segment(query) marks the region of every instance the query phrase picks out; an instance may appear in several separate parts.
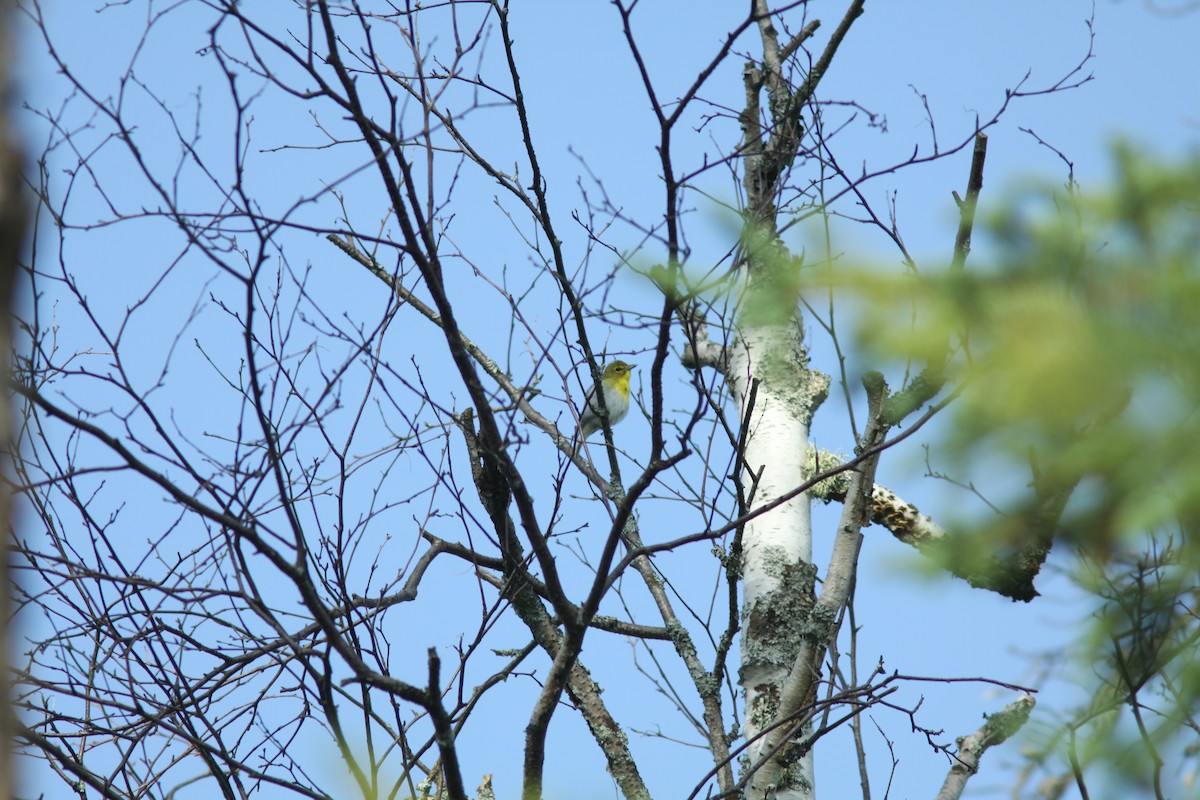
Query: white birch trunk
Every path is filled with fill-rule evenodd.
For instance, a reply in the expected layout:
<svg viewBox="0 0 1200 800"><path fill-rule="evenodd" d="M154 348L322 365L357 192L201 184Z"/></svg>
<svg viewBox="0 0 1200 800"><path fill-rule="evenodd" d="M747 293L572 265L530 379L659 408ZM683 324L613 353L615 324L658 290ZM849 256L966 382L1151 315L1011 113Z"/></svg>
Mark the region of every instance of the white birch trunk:
<svg viewBox="0 0 1200 800"><path fill-rule="evenodd" d="M806 492L752 519L745 528L741 545L744 593L742 611L742 664L739 679L746 697L745 734L750 743L747 767L764 762L761 732L774 720L780 688L793 664L812 603L814 577L809 498ZM805 482L809 427L813 412L828 391L828 377L808 371L799 318L788 323L742 329L737 345L730 350L728 377L738 398L744 420L753 380L759 380L749 421L742 479L747 492L753 491L749 510L765 507ZM747 790L747 798L775 797L808 800L814 796L812 758L783 758L784 769L777 776L756 772Z"/></svg>

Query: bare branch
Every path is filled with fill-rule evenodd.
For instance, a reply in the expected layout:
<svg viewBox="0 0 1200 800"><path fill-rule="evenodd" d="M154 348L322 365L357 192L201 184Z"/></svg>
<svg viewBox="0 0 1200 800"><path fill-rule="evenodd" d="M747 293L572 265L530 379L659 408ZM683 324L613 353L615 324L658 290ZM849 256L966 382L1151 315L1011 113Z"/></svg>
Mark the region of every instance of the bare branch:
<svg viewBox="0 0 1200 800"><path fill-rule="evenodd" d="M980 762L984 753L990 748L1001 744L1018 731L1027 721L1036 701L1031 695L1025 694L999 712L987 716L985 724L972 734L958 739L959 749L948 775L935 800L959 800L969 779L978 772Z"/></svg>

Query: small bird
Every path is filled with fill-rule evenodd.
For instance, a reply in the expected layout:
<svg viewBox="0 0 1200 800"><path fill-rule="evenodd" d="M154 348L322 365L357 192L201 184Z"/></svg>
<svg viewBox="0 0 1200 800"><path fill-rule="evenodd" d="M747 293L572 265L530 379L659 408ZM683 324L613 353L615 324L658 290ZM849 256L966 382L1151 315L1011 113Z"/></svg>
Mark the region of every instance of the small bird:
<svg viewBox="0 0 1200 800"><path fill-rule="evenodd" d="M604 404L610 425L614 426L626 417L630 404L630 376L636 366L617 360L608 364L604 369L600 383L603 387ZM581 443L602 427L601 422L599 402L596 398L596 386L588 392L583 411L580 415L578 434L575 446L577 450Z"/></svg>

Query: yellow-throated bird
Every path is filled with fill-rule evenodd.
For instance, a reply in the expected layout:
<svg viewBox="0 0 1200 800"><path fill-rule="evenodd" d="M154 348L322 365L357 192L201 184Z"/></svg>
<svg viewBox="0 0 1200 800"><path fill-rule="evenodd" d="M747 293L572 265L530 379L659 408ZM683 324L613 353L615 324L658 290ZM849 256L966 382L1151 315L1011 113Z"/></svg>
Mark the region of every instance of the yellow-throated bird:
<svg viewBox="0 0 1200 800"><path fill-rule="evenodd" d="M606 365L600 383L603 387L604 404L610 425L614 426L626 417L630 404L630 376L636 366L617 360ZM599 402L596 398L596 385L587 394L583 411L580 415L579 427L575 447L601 428L600 411Z"/></svg>

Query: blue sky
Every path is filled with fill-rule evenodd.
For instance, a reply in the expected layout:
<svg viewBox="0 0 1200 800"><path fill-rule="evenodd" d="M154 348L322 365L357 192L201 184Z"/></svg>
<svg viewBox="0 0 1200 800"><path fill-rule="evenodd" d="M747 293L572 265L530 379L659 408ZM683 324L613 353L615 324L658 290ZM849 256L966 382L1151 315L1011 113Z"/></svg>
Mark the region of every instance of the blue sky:
<svg viewBox="0 0 1200 800"><path fill-rule="evenodd" d="M938 143L944 148L970 138L977 118L988 118L1027 72L1026 89L1043 89L1070 72L1093 49L1081 72L1095 78L1071 92L1019 99L991 131L982 213L1030 178L1061 184L1067 176L1063 161L1020 128L1027 128L1070 157L1083 190L1102 185L1110 174L1110 146L1122 137L1165 157L1194 152L1200 139L1200 105L1193 76L1200 75L1200 12L1168 13L1188 3L1027 1L868 3L821 87L824 99L856 101L887 125L851 127L833 143L848 171L877 169L931 149L933 142L922 95L935 116ZM587 171L600 177L613 202L633 218L651 216L662 202L654 123L610 2L515 2L512 17L535 133L546 165L550 195L564 221L582 203L578 185L596 195ZM970 589L962 582L923 570L910 550L873 528L864 547L857 605L864 665L882 655L888 669L924 676L981 676L1023 684L1040 680L1028 654L1055 647L1079 630L1088 608L1059 571L1070 559L1057 557L1038 583L1045 597L1029 607ZM137 48L146 5L115 6L101 15L61 0L44 6L57 49L102 97L116 91L115 75L130 64L163 95L165 108L189 125L197 97L205 108L197 140L219 170L231 168L226 88L211 59L203 57L205 14L186 2L164 16L146 48ZM147 383L172 359L171 378L157 396L198 430L218 430L237 408L229 397L205 391L216 369L204 353L235 346L210 300L237 291L215 271L182 262L125 334ZM92 299L110 298L114 322L181 250L175 233L148 222L98 228L72 238L64 252ZM687 86L740 15L744 4L642 0L634 28L661 97L671 97ZM964 190L970 149L960 155L868 183L865 194L882 209L893 195L905 241L923 269L941 269L948 260L958 218L949 192ZM338 179L354 218L379 223L378 195L353 160L315 162L310 151L255 159L248 187L273 214ZM374 278L351 269L323 244L292 238L294 269L311 268L313 292L331 303L331 316L377 325L387 301ZM488 180L466 174L459 192L479 198L462 209L451 233L464 252L489 251L518 277L529 264L516 233L491 200L497 190ZM922 721L945 732L943 742L971 732L1012 696L986 684L931 685L906 688L906 703L925 696ZM879 479L931 513L970 506L964 493L926 479L920 438L884 459ZM576 775L604 772L579 720L564 712L555 718L547 796L579 796ZM900 758L891 797L931 797L945 772L946 760L905 730L906 720L880 716ZM496 737L484 726L463 736L471 786L483 772L496 772L497 791L512 797L519 783L520 737ZM703 769L703 757L656 739L634 737L656 797L678 796ZM21 94L33 109L57 108L67 91L23 17L19 24ZM266 98L254 119L253 146L267 150L283 141L323 141L307 111ZM852 796L858 785L844 735L818 748L818 787L830 797ZM729 120L705 123L700 109L678 135L678 165L727 147L734 128ZM834 227L844 257L899 267L898 252L877 230L847 223ZM141 139L148 159L168 174L179 149L161 114L135 89L125 102L149 114ZM728 248L729 220L718 207L697 205L691 241L698 264ZM652 730L670 711L643 687L609 694L635 727ZM135 169L114 147L97 160L106 175L122 177L112 194L126 211L146 201ZM1003 796L1016 749L991 752L967 796ZM846 453L852 446L836 393L815 420L817 444ZM484 109L465 124L501 165L521 157L515 141L489 135L499 115ZM703 94L712 107L738 107L743 89L735 57L711 78ZM592 669L618 687L629 678L629 658L612 644L596 647ZM403 333L388 336L386 356L398 369L429 342ZM441 620L412 620L412 666L445 627ZM498 724L527 712L529 693L515 690L485 712ZM1067 670L1042 699L1043 707L1065 707L1081 699ZM456 275L467 302L485 308L495 294L465 268ZM179 184L189 206L212 201L214 188L190 170ZM337 211L327 199L295 208L294 219L330 225ZM702 186L717 201L730 202L737 191L732 177L714 174ZM818 47L839 19L843 6L818 1L809 12L824 22ZM617 329L591 331L619 351L643 345ZM79 321L63 306L64 344L95 346L72 328ZM833 510L818 509L818 558L831 537ZM633 278L619 282L621 300L636 308L646 295ZM497 341L485 312L467 319L468 333ZM105 214L95 194L81 181L79 213ZM525 343L512 341L494 346L522 370ZM818 245L803 224L788 233L797 252ZM889 760L882 754L872 768L877 797L888 779ZM648 422L631 414L622 434L644 440ZM46 138L44 124L27 116L33 152ZM455 568L446 567L446 606L465 601L451 587ZM981 233L972 258L986 263L989 243ZM574 231L566 247L580 261L585 245ZM613 237L633 248L637 233L617 228ZM429 381L454 386L447 374L430 366ZM594 797L613 796L609 785L596 785ZM817 367L829 352L817 337ZM878 737L869 743L876 755L887 751ZM188 345L199 333L206 352ZM400 540L405 517L393 521ZM405 545L386 555L404 558ZM751 37L739 47L755 53Z"/></svg>

